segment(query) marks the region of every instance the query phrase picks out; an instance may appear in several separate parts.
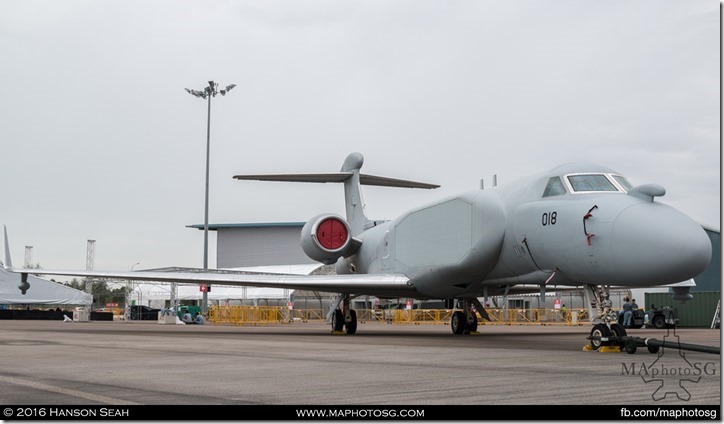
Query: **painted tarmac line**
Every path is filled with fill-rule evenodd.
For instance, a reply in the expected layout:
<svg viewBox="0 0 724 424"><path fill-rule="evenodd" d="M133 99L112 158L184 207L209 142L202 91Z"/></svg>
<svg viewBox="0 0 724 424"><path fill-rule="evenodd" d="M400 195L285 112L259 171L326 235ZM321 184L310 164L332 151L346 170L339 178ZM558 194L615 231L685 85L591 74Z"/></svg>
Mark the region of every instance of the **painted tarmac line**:
<svg viewBox="0 0 724 424"><path fill-rule="evenodd" d="M77 390L64 388L36 382L21 379L13 377L4 376L0 376L0 382L4 382L12 384L19 385L41 390L82 398L93 401L113 405L140 405L139 403L110 397L81 391Z"/></svg>

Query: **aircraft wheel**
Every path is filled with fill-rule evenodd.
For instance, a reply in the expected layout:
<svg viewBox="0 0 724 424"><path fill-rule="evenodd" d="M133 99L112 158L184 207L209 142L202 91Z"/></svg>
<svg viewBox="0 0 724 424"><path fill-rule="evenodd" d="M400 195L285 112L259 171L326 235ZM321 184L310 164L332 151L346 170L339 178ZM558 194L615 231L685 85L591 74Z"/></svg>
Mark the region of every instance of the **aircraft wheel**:
<svg viewBox="0 0 724 424"><path fill-rule="evenodd" d="M451 318L451 328L454 334L463 334L465 330L466 324L466 318L464 313L460 311L455 311Z"/></svg>
<svg viewBox="0 0 724 424"><path fill-rule="evenodd" d="M334 314L332 318L332 330L336 332L340 332L344 330L344 325L345 323L344 319L344 315L340 309L336 309Z"/></svg>
<svg viewBox="0 0 724 424"><path fill-rule="evenodd" d="M590 333L591 337L600 338L608 338L610 335L610 331L608 327L604 324L596 324L593 328ZM598 339L591 339L590 342L591 346L596 350L597 350L602 346L608 345L609 342Z"/></svg>
<svg viewBox="0 0 724 424"><path fill-rule="evenodd" d="M357 318L356 311L354 310L350 310L351 321L345 323L346 330L346 334L352 335L356 333L357 325Z"/></svg>
<svg viewBox="0 0 724 424"><path fill-rule="evenodd" d="M478 327L478 325L477 314L473 314L473 321L469 323L467 321L466 324L467 324L466 333L476 332Z"/></svg>
<svg viewBox="0 0 724 424"><path fill-rule="evenodd" d="M621 325L617 324L611 324L611 329L614 335L616 336L618 345L623 348L624 346L625 348L624 343L621 339L627 335L625 328Z"/></svg>
<svg viewBox="0 0 724 424"><path fill-rule="evenodd" d="M648 345L647 348L649 352L650 353L654 354L658 353L659 349L659 346L654 346Z"/></svg>
<svg viewBox="0 0 724 424"><path fill-rule="evenodd" d="M654 327L658 329L662 329L665 328L666 324L664 317L660 315L658 315L653 318L652 322Z"/></svg>
<svg viewBox="0 0 724 424"><path fill-rule="evenodd" d="M624 347L625 351L630 354L634 354L637 350L637 346L636 342L632 339L629 339L625 342Z"/></svg>

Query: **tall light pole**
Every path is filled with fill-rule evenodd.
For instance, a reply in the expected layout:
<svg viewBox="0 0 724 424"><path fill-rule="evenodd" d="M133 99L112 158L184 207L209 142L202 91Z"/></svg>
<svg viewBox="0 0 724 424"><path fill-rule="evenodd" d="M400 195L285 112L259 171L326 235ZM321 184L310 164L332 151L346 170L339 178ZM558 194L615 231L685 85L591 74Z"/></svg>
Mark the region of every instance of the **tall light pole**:
<svg viewBox="0 0 724 424"><path fill-rule="evenodd" d="M185 88L188 93L198 98L208 99L207 130L206 163L205 194L204 229L204 245L203 268L208 270L208 220L209 198L209 174L210 152L210 127L211 105L211 98L216 96L219 92L223 97L232 89L237 85L231 84L218 91L218 84L213 81L209 81L209 85L205 87L203 91L199 91ZM207 291L203 291L202 308L205 314L208 308L208 296Z"/></svg>

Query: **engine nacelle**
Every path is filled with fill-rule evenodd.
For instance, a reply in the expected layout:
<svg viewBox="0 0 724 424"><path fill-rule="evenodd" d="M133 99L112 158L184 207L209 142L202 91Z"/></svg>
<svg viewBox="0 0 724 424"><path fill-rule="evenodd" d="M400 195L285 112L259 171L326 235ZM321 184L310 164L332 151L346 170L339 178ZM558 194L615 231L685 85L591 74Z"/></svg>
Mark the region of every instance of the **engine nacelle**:
<svg viewBox="0 0 724 424"><path fill-rule="evenodd" d="M672 297L674 300L682 304L694 298L690 291L690 287L673 287L672 290L673 290Z"/></svg>
<svg viewBox="0 0 724 424"><path fill-rule="evenodd" d="M334 264L340 257L345 256L351 251L352 242L352 238L349 225L342 217L332 214L322 214L310 219L304 226L301 233L301 245L306 255L312 259L327 264Z"/></svg>
<svg viewBox="0 0 724 424"><path fill-rule="evenodd" d="M28 274L26 273L21 273L21 284L17 285L19 290L20 288L22 295L25 295L27 291L30 287L30 285L28 281Z"/></svg>

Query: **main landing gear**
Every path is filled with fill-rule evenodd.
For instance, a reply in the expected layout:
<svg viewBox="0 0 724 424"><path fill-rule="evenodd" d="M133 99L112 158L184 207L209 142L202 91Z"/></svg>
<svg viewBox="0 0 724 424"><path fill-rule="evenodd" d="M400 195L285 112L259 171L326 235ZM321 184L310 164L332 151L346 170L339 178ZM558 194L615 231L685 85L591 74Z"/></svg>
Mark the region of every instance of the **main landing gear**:
<svg viewBox="0 0 724 424"><path fill-rule="evenodd" d="M590 346L586 346L586 350L598 350L613 347L623 349L625 347L624 339L627 335L625 328L617 322L618 318L616 312L612 311L612 302L609 298L609 290L608 286L602 286L600 289L594 285L589 284L584 287L584 293L588 306L589 314L593 327L588 338L590 342Z"/></svg>
<svg viewBox="0 0 724 424"><path fill-rule="evenodd" d="M357 318L356 311L350 308L350 295L340 295L330 307L330 311L327 318L331 320L332 330L333 334L355 334L357 329ZM338 307L341 301L342 305L342 309Z"/></svg>
<svg viewBox="0 0 724 424"><path fill-rule="evenodd" d="M482 318L490 320L488 315L484 308L480 303L477 298L466 298L461 300L462 306L462 311L454 311L451 318L451 329L454 334L468 334L477 332L478 324L478 320L476 310L480 312ZM474 305L476 309L472 309Z"/></svg>

